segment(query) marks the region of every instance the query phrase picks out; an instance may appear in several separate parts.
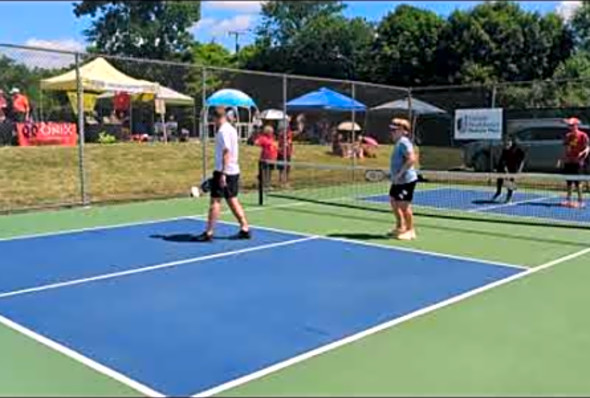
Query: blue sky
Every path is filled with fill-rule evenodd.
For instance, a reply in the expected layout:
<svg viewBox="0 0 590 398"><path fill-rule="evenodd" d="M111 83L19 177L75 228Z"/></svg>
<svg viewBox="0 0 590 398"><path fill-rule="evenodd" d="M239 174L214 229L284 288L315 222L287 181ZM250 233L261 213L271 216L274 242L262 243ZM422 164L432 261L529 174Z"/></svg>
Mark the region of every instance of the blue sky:
<svg viewBox="0 0 590 398"><path fill-rule="evenodd" d="M73 7L70 1L55 2L47 1L1 1L0 6L0 13L2 20L0 31L0 43L11 43L76 50L81 50L85 46L83 30L90 25L88 18L76 19L72 11ZM202 6L202 21L191 30L199 41L215 40L233 50L234 39L228 35L228 31L237 30L246 32L240 39L240 44L245 45L252 41L252 33L248 33L248 29L254 28L259 18L260 1L203 1ZM361 16L371 20L379 20L398 5L404 3L432 10L443 16L447 15L457 8L462 9L470 8L480 2L473 1L346 1L348 6L345 12L347 16ZM543 13L556 10L565 15L569 14L581 1L522 1L523 8Z"/></svg>

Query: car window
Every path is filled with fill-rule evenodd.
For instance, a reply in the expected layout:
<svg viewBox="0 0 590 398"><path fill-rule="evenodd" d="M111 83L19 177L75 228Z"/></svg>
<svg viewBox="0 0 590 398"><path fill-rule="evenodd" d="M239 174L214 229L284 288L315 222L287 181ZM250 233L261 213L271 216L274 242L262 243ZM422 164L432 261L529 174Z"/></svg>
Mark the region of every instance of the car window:
<svg viewBox="0 0 590 398"><path fill-rule="evenodd" d="M534 129L532 135L532 140L537 141L562 140L563 140L568 131L567 128L544 128L542 129Z"/></svg>
<svg viewBox="0 0 590 398"><path fill-rule="evenodd" d="M545 128L532 128L526 129L521 131L516 134L517 138L522 141L541 141L562 140L568 132L567 128L557 127L549 127Z"/></svg>

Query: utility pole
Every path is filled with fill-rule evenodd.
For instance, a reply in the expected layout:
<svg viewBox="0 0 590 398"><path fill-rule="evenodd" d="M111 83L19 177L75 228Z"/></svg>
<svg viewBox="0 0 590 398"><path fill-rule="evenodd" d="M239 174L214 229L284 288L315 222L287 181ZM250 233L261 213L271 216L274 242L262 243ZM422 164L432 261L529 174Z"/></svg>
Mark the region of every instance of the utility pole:
<svg viewBox="0 0 590 398"><path fill-rule="evenodd" d="M229 35L233 35L235 39L235 53L237 54L239 51L239 37L246 34L246 32L240 31L229 31L228 33Z"/></svg>

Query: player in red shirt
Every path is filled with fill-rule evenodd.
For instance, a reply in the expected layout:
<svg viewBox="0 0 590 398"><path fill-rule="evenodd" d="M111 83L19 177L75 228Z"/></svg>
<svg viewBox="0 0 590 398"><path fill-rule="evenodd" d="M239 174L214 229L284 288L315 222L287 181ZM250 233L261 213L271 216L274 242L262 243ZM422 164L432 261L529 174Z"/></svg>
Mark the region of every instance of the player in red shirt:
<svg viewBox="0 0 590 398"><path fill-rule="evenodd" d="M570 131L566 135L564 142L564 157L558 162L558 166L563 165L563 170L564 174L573 175L577 175L581 174L586 159L590 151L588 135L578 128L580 123L579 119L572 117L563 121L570 127ZM569 207L583 207L582 191L579 180L567 180L567 198L564 204ZM571 198L573 184L576 188L578 197L578 203L572 202Z"/></svg>
<svg viewBox="0 0 590 398"><path fill-rule="evenodd" d="M272 126L266 125L263 129L262 133L255 141L255 145L259 146L261 147L260 162L263 175L262 176L265 187L269 187L272 176L272 171L275 167L275 163L278 155L278 145L274 135L274 130Z"/></svg>

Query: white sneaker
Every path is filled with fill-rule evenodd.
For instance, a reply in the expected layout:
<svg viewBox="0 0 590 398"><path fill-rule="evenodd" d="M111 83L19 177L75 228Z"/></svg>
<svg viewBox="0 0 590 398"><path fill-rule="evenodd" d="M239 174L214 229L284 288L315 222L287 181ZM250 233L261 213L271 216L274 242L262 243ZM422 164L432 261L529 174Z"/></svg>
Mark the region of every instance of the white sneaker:
<svg viewBox="0 0 590 398"><path fill-rule="evenodd" d="M415 233L414 235L412 231L407 231L403 233L396 236L398 240L409 241L415 239Z"/></svg>

